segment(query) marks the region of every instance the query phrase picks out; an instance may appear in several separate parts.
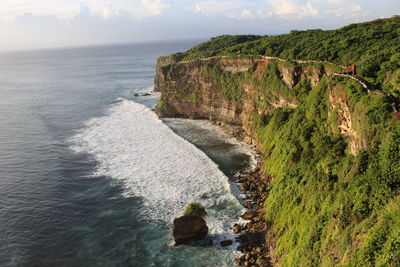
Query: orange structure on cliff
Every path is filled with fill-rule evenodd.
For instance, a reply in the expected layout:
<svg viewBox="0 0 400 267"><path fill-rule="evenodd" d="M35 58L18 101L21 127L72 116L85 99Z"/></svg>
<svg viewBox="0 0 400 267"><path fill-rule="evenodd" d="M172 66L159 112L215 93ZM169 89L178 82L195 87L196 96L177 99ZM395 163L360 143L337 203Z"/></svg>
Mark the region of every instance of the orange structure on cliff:
<svg viewBox="0 0 400 267"><path fill-rule="evenodd" d="M353 75L357 74L356 73L356 66L355 64L351 64L353 65L345 66L344 69L348 71Z"/></svg>

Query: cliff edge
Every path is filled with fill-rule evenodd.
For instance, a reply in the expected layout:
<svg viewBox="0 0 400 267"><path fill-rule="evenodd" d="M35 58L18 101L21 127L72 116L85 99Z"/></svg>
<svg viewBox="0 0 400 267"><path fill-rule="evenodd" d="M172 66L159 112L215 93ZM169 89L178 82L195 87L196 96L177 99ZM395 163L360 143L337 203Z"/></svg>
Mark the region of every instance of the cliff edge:
<svg viewBox="0 0 400 267"><path fill-rule="evenodd" d="M229 125L242 132L247 142L255 144L265 158L259 179L268 176L270 181L265 191L265 221L268 228L266 236L272 261L281 266L400 266L400 157L399 68L400 17L350 25L335 31L295 31L287 35L248 39L225 36L211 40L186 52L161 58L158 63L154 89L162 93L156 111L161 117L174 117L203 118ZM344 66L354 62L362 64L358 75L346 72ZM214 48L226 38L228 46Z"/></svg>

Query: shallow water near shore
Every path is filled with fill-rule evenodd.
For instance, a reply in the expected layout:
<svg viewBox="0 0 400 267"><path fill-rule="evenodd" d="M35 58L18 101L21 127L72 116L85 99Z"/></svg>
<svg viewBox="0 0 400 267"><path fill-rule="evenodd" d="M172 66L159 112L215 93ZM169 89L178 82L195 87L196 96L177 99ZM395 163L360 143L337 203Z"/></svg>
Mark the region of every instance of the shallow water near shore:
<svg viewBox="0 0 400 267"><path fill-rule="evenodd" d="M232 266L232 260L237 254L233 247L220 248L219 241L231 237L230 228L244 208L232 194L232 183L229 179L235 171L247 168L254 163L248 150L205 121L173 120L163 122L151 111L160 95L151 92L154 77L156 57L189 48L197 42L109 46L0 54L0 59L3 63L0 67L0 200L0 266ZM173 217L179 215L187 201L202 201L209 210L207 220L215 246L209 246L200 244L172 247L171 224ZM151 96L140 96L149 91Z"/></svg>

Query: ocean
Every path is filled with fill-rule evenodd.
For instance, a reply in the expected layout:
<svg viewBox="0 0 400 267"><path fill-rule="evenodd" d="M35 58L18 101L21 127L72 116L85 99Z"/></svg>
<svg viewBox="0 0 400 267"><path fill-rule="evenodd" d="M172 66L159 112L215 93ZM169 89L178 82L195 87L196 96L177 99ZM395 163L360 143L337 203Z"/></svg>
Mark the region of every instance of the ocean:
<svg viewBox="0 0 400 267"><path fill-rule="evenodd" d="M234 238L230 230L243 211L238 197L239 193L232 177L235 172L250 168L255 162L251 149L231 138L206 121L194 121L182 119L159 119L153 111L159 97L158 93L153 92L156 57L186 50L199 42L193 41L99 46L18 52L0 53L0 266L233 266L232 260L237 256L236 243L228 247L220 247L219 241ZM171 228L173 219L181 214L186 204L195 201L201 202L207 209L206 219L213 245L198 243L174 247Z"/></svg>

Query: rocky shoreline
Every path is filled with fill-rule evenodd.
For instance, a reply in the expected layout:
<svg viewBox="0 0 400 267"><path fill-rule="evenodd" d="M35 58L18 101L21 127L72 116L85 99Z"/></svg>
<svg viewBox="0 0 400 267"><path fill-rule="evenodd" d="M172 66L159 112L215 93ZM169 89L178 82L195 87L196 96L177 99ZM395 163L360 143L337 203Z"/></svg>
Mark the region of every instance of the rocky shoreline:
<svg viewBox="0 0 400 267"><path fill-rule="evenodd" d="M243 195L243 205L247 210L241 217L248 222L245 225L235 224L233 228L233 234L240 234L236 239L240 244L237 249L243 253L240 257L235 259L235 264L239 266L249 266L256 267L273 266L270 256L270 250L272 246L267 242L266 237L268 233L267 223L265 219L265 212L264 203L268 194L268 184L271 179L262 172L264 160L260 152L259 146L253 142L252 138L246 136L240 126L228 125L213 121L213 123L219 126L224 132L242 142L248 143L257 153L257 165L253 170L246 172L241 172L235 175L235 181L238 185Z"/></svg>
<svg viewBox="0 0 400 267"><path fill-rule="evenodd" d="M267 185L269 180L264 177L261 171L260 161L256 169L248 173L239 175L236 181L245 197L245 201L243 205L247 210L241 217L248 221L244 226L235 225L233 229L234 233L241 233L237 239L240 243L237 249L243 253L240 257L235 259L235 263L239 266L252 266L257 267L272 266L270 257L269 256L269 247L266 241L266 236L268 231L265 216L265 211L264 204L268 191Z"/></svg>

